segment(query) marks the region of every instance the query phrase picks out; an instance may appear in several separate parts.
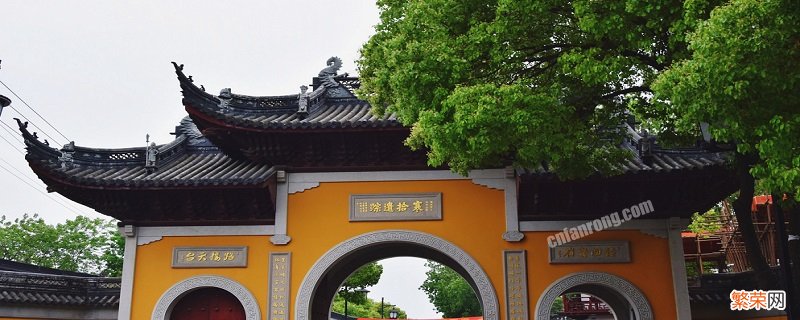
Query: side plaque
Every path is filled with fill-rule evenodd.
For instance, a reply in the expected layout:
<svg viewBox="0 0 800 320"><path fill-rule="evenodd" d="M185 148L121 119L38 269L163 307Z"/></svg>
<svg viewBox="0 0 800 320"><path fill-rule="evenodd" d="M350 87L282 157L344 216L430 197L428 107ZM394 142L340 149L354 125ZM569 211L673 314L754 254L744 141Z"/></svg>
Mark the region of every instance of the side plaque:
<svg viewBox="0 0 800 320"><path fill-rule="evenodd" d="M290 268L291 253L270 253L269 282L269 295L267 320L288 320L290 302L289 298Z"/></svg>
<svg viewBox="0 0 800 320"><path fill-rule="evenodd" d="M442 220L442 210L441 193L409 193L407 194L355 194L350 196L350 210L349 215L350 221L394 221L417 220Z"/></svg>
<svg viewBox="0 0 800 320"><path fill-rule="evenodd" d="M615 240L611 241L575 241L554 247L549 249L549 259L551 264L584 263L627 263L631 261L630 254L629 242L622 240Z"/></svg>
<svg viewBox="0 0 800 320"><path fill-rule="evenodd" d="M172 268L213 268L236 267L247 267L247 247L243 246L237 247L176 247L173 249Z"/></svg>
<svg viewBox="0 0 800 320"><path fill-rule="evenodd" d="M528 320L528 314L527 279L526 254L526 250L504 250L504 269L506 305L506 320Z"/></svg>

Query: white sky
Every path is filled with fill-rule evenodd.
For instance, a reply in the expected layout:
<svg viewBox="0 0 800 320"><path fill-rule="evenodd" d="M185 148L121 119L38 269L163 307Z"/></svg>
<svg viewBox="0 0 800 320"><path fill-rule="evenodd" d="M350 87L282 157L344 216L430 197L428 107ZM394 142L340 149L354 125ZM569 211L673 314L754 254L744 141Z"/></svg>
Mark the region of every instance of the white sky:
<svg viewBox="0 0 800 320"><path fill-rule="evenodd" d="M161 144L174 139L169 133L186 114L181 104L180 89L170 61L186 64L184 71L209 92L215 93L228 86L236 93L252 95L278 95L298 93L300 85L308 85L330 56L339 56L344 62L341 72L355 73L358 50L369 37L378 21L378 12L374 3L361 0L315 1L179 1L57 1L7 0L2 3L3 13L0 19L0 79L67 137L80 146L110 148L145 146L145 135L150 134L152 141ZM6 108L0 116L0 213L12 219L36 212L51 224L61 222L77 214L100 217L98 213L55 194L44 195L45 187L29 169L20 152L24 147L21 138L8 132L9 127L18 132L14 117L20 117L17 110L31 121L30 129L57 146L67 142L4 87L0 86L0 93L12 99L12 109ZM437 316L419 286L424 278L423 260L398 258L386 261L383 281L371 289L370 297L377 299L384 297L408 311L411 317L428 318Z"/></svg>

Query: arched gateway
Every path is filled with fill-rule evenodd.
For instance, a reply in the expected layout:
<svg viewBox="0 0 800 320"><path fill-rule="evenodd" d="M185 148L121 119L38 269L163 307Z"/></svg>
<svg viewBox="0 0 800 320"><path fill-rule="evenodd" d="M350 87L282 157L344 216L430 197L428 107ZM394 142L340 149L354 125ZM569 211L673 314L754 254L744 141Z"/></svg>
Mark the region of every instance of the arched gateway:
<svg viewBox="0 0 800 320"><path fill-rule="evenodd" d="M489 320L498 320L498 311L497 298L490 280L477 262L464 251L445 240L425 233L399 230L388 230L369 233L346 240L323 255L313 266L307 274L300 287L296 306L297 320L324 318L328 312L328 307L340 284L359 267L366 263L394 256L410 256L437 261L462 274L475 290L482 306L484 319Z"/></svg>
<svg viewBox="0 0 800 320"><path fill-rule="evenodd" d="M176 140L165 144L123 149L94 149L69 144L58 150L39 140L23 123L19 123L27 148L26 160L49 189L119 220L126 242L119 319L166 319L174 306L202 305L208 295L231 293L241 304L247 319L292 320L326 320L331 297L346 276L363 263L391 256L416 256L444 263L465 276L480 297L486 319L546 319L552 314L547 305L563 290L581 290L599 297L623 319L689 319L689 308L680 230L692 212L705 210L736 188L726 164L726 155L701 149L667 150L652 146L631 127L630 136L620 147L631 150L631 160L618 164L621 175L569 181L556 180L545 168L485 168L464 176L427 166L425 150L411 151L403 143L410 131L392 115L376 116L367 102L358 99L353 92L360 84L358 78L337 76L338 60L333 60L309 88L303 86L296 94L270 97L241 95L226 87L217 95L207 93L184 74L182 65L174 64L188 115L175 130ZM634 311L622 317L622 308Z"/></svg>

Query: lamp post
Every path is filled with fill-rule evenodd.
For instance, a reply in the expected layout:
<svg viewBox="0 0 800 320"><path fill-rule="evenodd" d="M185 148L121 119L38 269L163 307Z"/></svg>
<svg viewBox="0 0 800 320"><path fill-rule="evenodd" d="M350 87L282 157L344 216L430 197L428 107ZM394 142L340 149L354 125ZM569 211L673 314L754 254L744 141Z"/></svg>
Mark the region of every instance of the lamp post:
<svg viewBox="0 0 800 320"><path fill-rule="evenodd" d="M384 307L386 306L387 307L392 309L396 306L392 304L386 304L384 303L384 299L382 296L381 300L381 304L380 309L381 319L385 319Z"/></svg>
<svg viewBox="0 0 800 320"><path fill-rule="evenodd" d="M0 95L0 115L2 115L2 112L4 108L11 104L11 100L8 98L2 95Z"/></svg>
<svg viewBox="0 0 800 320"><path fill-rule="evenodd" d="M349 320L348 311L348 294L351 293L364 293L365 295L370 291L362 288L355 289L351 291L350 290L349 288L343 288L339 291L342 296L344 300L344 312L345 320Z"/></svg>
<svg viewBox="0 0 800 320"><path fill-rule="evenodd" d="M395 309L393 309L389 311L389 318L392 319L397 319L399 314L397 310Z"/></svg>

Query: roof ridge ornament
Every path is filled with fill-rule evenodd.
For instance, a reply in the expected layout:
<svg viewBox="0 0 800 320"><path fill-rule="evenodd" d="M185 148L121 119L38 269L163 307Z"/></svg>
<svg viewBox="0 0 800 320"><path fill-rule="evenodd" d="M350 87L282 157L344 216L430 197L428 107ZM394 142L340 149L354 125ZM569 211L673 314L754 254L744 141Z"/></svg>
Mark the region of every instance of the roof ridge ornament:
<svg viewBox="0 0 800 320"><path fill-rule="evenodd" d="M62 169L69 169L73 167L74 161L73 157L75 152L75 141L70 141L69 143L64 145L62 149L60 150L61 154L58 158Z"/></svg>
<svg viewBox="0 0 800 320"><path fill-rule="evenodd" d="M145 155L145 168L148 173L155 172L157 168L156 164L157 156L159 152L158 148L155 143L149 141L149 134L146 134L146 146L147 144Z"/></svg>
<svg viewBox="0 0 800 320"><path fill-rule="evenodd" d="M322 83L325 87L330 88L338 87L339 83L334 78L340 78L348 76L347 72L341 75L338 75L338 70L342 67L342 62L339 57L333 56L326 61L327 67L323 68L319 73L319 77L322 79Z"/></svg>
<svg viewBox="0 0 800 320"><path fill-rule="evenodd" d="M301 92L298 96L298 107L297 114L302 118L303 118L308 115L308 107L310 98L308 92L307 94L308 86L304 85L301 85L300 88Z"/></svg>

